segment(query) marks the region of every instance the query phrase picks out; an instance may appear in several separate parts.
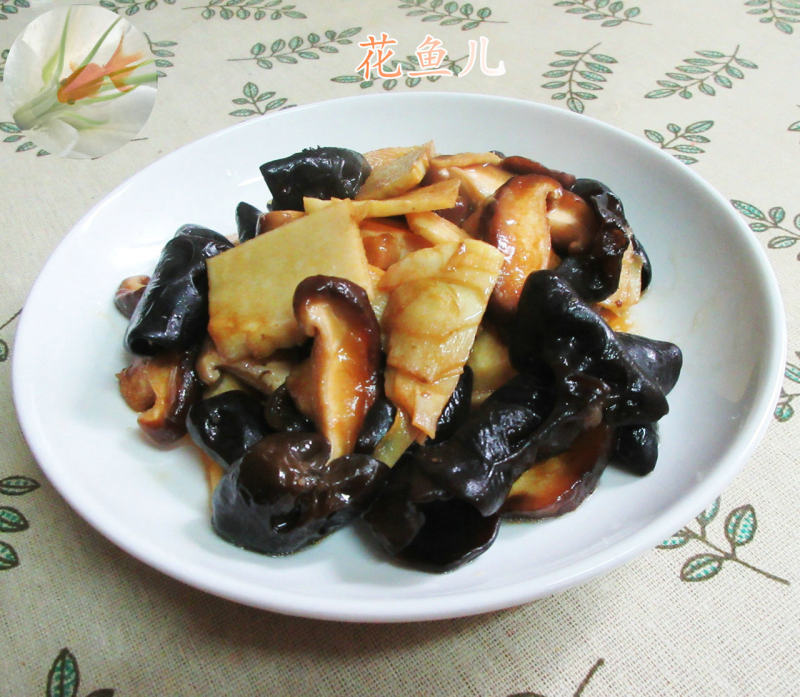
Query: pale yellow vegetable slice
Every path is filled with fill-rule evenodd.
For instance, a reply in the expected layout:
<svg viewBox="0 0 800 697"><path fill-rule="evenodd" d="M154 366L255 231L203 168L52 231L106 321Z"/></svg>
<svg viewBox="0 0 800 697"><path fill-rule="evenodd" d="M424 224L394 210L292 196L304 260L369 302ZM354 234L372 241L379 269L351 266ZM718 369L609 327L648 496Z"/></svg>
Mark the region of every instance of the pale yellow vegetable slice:
<svg viewBox="0 0 800 697"><path fill-rule="evenodd" d="M453 223L432 211L406 214L406 220L411 231L435 245L447 242L458 242L468 238L466 232Z"/></svg>
<svg viewBox="0 0 800 697"><path fill-rule="evenodd" d="M390 467L396 463L412 443L424 436L418 429L411 425L409 417L402 409L398 409L392 425L376 447L372 456Z"/></svg>
<svg viewBox="0 0 800 697"><path fill-rule="evenodd" d="M390 147L377 149L363 153L364 157L372 169L378 168L389 162L396 160L406 155L414 150L418 146L409 146L405 147Z"/></svg>
<svg viewBox="0 0 800 697"><path fill-rule="evenodd" d="M424 187L420 187L401 196L393 198L377 200L354 200L333 199L329 200L304 197L304 209L310 213L326 208L336 203L343 203L349 206L356 220L361 221L367 218L375 218L405 215L409 213L432 211L450 208L454 206L458 197L459 185L458 180L447 180Z"/></svg>
<svg viewBox="0 0 800 697"><path fill-rule="evenodd" d="M209 300L209 333L218 350L230 361L247 357L266 358L276 350L298 344L306 338L295 319L291 301L296 287L305 277L320 274L345 278L364 288L371 297L373 291L370 274L358 227L353 219L349 205L334 203L319 211L312 213L239 245L208 260Z"/></svg>
<svg viewBox="0 0 800 697"><path fill-rule="evenodd" d="M356 196L356 200L383 199L396 197L409 191L418 185L424 177L430 161L429 146L424 145L412 149L401 157L389 159L374 167L368 177L361 186Z"/></svg>
<svg viewBox="0 0 800 697"><path fill-rule="evenodd" d="M496 190L514 175L495 165L488 164L469 167L453 167L449 168L450 175L461 182L461 192L469 198L476 205L481 203L488 197L494 194Z"/></svg>
<svg viewBox="0 0 800 697"><path fill-rule="evenodd" d="M431 159L431 166L440 169L445 169L451 167L469 167L477 165L487 164L498 165L502 162L502 158L491 152L472 153L474 152L465 152L451 155L440 155Z"/></svg>
<svg viewBox="0 0 800 697"><path fill-rule="evenodd" d="M641 295L641 273L644 259L635 251L633 243L629 243L623 254L619 283L616 291L610 296L598 304L600 307L621 316L632 306L639 302Z"/></svg>
<svg viewBox="0 0 800 697"><path fill-rule="evenodd" d="M493 328L481 326L478 331L467 364L473 371L473 389L471 399L471 403L473 407L480 405L485 399L517 373L511 365L508 348Z"/></svg>
<svg viewBox="0 0 800 697"><path fill-rule="evenodd" d="M379 284L379 289L390 293L381 324L387 336L386 394L397 406L407 411L413 425L429 436L434 437L437 421L455 386L469 355L475 335L503 263L503 258L499 251L486 243L471 239L456 243L447 243L414 252L388 269Z"/></svg>

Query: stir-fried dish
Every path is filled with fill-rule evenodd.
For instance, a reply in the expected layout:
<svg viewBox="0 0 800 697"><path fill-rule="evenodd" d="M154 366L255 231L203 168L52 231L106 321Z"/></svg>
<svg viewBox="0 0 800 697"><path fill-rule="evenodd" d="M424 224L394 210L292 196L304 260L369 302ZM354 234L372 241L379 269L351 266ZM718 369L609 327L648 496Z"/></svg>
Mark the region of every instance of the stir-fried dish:
<svg viewBox="0 0 800 697"><path fill-rule="evenodd" d="M272 555L292 553L355 521L369 529L389 556L426 570L449 570L482 554L494 541L502 518L546 518L572 511L592 492L607 465L645 476L655 467L658 451L657 421L669 411L666 397L678 379L683 358L677 345L629 333L628 312L650 284L652 270L647 254L627 222L620 199L602 183L557 171L525 157L490 152L438 155L430 144L360 153L338 147L311 148L260 167L272 198L265 211L244 201L235 208L236 237L192 225L182 226L166 244L152 274L123 280L114 304L129 320L124 342L134 359L118 376L121 393L145 434L157 444L171 443L188 433L203 462L211 494L211 525L221 537L241 547Z"/></svg>

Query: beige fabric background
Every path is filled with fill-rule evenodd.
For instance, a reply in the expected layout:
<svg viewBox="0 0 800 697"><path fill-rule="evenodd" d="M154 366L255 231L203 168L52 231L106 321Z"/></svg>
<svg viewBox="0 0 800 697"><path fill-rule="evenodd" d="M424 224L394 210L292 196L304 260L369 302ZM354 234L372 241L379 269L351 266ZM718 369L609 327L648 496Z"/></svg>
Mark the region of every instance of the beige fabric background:
<svg viewBox="0 0 800 697"><path fill-rule="evenodd" d="M719 513L707 526L710 541L726 548L722 522L732 509L751 504L757 518L757 534L739 553L746 565L727 560L718 574L694 583L680 579L687 558L710 550L697 540L677 549L656 549L599 580L520 608L459 620L403 625L343 625L281 616L247 608L195 591L152 570L123 553L84 523L58 496L30 456L16 421L10 394L11 355L0 364L0 477L29 476L41 486L19 497L0 493L0 505L23 513L29 528L0 535L18 554L18 563L0 571L0 695L87 695L104 687L117 695L482 695L501 697L525 691L549 697L632 695L800 695L798 581L798 432L800 417L783 408L747 466L720 498ZM331 80L352 73L365 54L353 44L318 59L260 69L253 61L228 61L248 55L253 44L360 26L355 41L386 30L409 55L428 32L441 39L454 58L466 54L467 39L490 38L490 66L503 59L507 72L503 77L485 77L476 67L468 77L394 88L498 94L549 103L557 90L543 87L557 51L594 49L617 59L595 100L585 100L585 113L645 138L646 128L671 138L666 125L713 121L690 166L729 198L746 202L763 211L785 208L785 220L755 234L767 250L783 293L788 316L788 363L800 366L799 259L800 228L792 222L800 208L800 90L800 24L758 21L768 16L798 17L798 0L626 0L617 14L638 6L636 21L609 26L567 11L583 5L608 14L611 5L602 1L487 0L491 21L469 30L409 16L403 0L297 0L294 10L307 16L260 20L201 16L203 0L152 1L130 17L165 52L156 108L140 139L96 161L74 161L39 155L7 128L12 119L0 92L0 232L2 243L0 310L0 334L13 356L14 316L48 255L83 213L129 175L177 147L246 117L231 115L248 81L298 104L384 89ZM759 66L713 96L645 98L669 72L702 49L731 54L738 45L739 55ZM12 12L0 9L0 51L6 50L25 25L50 5L38 3ZM800 392L800 374L788 368L785 393ZM58 344L68 338L54 337L53 362L58 366ZM80 676L57 687L58 676ZM417 1L432 14L431 1Z"/></svg>

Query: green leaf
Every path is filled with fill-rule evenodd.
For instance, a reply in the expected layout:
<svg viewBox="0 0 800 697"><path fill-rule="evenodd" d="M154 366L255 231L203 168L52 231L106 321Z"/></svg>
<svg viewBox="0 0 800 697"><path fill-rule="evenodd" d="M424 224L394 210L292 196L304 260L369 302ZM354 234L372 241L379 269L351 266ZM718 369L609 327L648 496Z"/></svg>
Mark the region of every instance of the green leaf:
<svg viewBox="0 0 800 697"><path fill-rule="evenodd" d="M264 44L259 42L253 45L250 50L251 55L255 56L259 56L266 51L266 47Z"/></svg>
<svg viewBox="0 0 800 697"><path fill-rule="evenodd" d="M24 134L17 134L13 135L10 135L4 138L3 141L9 143L16 142L24 138Z"/></svg>
<svg viewBox="0 0 800 697"><path fill-rule="evenodd" d="M0 479L0 494L11 496L17 496L27 494L39 488L40 484L35 480L29 477L21 475L14 475Z"/></svg>
<svg viewBox="0 0 800 697"><path fill-rule="evenodd" d="M561 69L557 69L559 70L554 70L548 71L542 74L543 77L551 77L555 78L562 77L567 75L569 71Z"/></svg>
<svg viewBox="0 0 800 697"><path fill-rule="evenodd" d="M448 13L452 13L458 10L458 3L456 2L450 1L452 2L447 2L444 7L444 10Z"/></svg>
<svg viewBox="0 0 800 697"><path fill-rule="evenodd" d="M16 148L16 152L23 152L27 151L36 147L35 143L31 142L32 141L27 141Z"/></svg>
<svg viewBox="0 0 800 697"><path fill-rule="evenodd" d="M793 122L795 123L790 124L787 130L792 131L800 131L800 121Z"/></svg>
<svg viewBox="0 0 800 697"><path fill-rule="evenodd" d="M749 224L750 229L755 232L762 232L768 230L771 226L766 224L757 222L754 222Z"/></svg>
<svg viewBox="0 0 800 697"><path fill-rule="evenodd" d="M712 504L696 516L696 521L703 527L707 526L715 518L718 513L720 504L720 499L719 497L713 501Z"/></svg>
<svg viewBox="0 0 800 697"><path fill-rule="evenodd" d="M240 117L246 117L257 113L254 109L238 109L229 113L230 115Z"/></svg>
<svg viewBox="0 0 800 697"><path fill-rule="evenodd" d="M664 87L676 90L680 89L680 85L674 82L665 80L657 80L657 84Z"/></svg>
<svg viewBox="0 0 800 697"><path fill-rule="evenodd" d="M715 82L721 86L727 88L732 88L732 81L728 77L718 74L714 76Z"/></svg>
<svg viewBox="0 0 800 697"><path fill-rule="evenodd" d="M268 111L280 108L288 101L287 98L279 98L272 101L265 105L264 111Z"/></svg>
<svg viewBox="0 0 800 697"><path fill-rule="evenodd" d="M766 220L765 214L755 206L746 202L738 200L731 200L732 205L741 213L748 218L756 220Z"/></svg>
<svg viewBox="0 0 800 697"><path fill-rule="evenodd" d="M441 22L441 26L450 26L454 25L459 24L463 21L464 18L454 17L452 18L446 19Z"/></svg>
<svg viewBox="0 0 800 697"><path fill-rule="evenodd" d="M718 51L701 50L694 52L699 55L710 58L724 58L726 55Z"/></svg>
<svg viewBox="0 0 800 697"><path fill-rule="evenodd" d="M648 139L655 143L661 144L665 141L663 135L658 132L653 130L645 129L644 133Z"/></svg>
<svg viewBox="0 0 800 697"><path fill-rule="evenodd" d="M794 410L792 406L788 404L780 404L776 406L774 413L775 418L780 422L785 422L789 420L794 414Z"/></svg>
<svg viewBox="0 0 800 697"><path fill-rule="evenodd" d="M800 230L800 214L797 214L793 220L793 223L795 227L799 230Z"/></svg>
<svg viewBox="0 0 800 697"><path fill-rule="evenodd" d="M284 54L276 55L275 59L280 62L286 64L296 64L298 63L297 59L293 56Z"/></svg>
<svg viewBox="0 0 800 697"><path fill-rule="evenodd" d="M247 82L243 87L242 91L244 95L250 99L254 99L258 96L259 92L259 88L255 83L251 82Z"/></svg>
<svg viewBox="0 0 800 697"><path fill-rule="evenodd" d="M556 89L564 86L567 83L564 81L553 81L542 84L541 87L547 89ZM17 136L21 138L23 136Z"/></svg>
<svg viewBox="0 0 800 697"><path fill-rule="evenodd" d="M785 249L790 247L794 245L798 240L797 238L786 236L778 236L769 240L769 241L767 246L772 249Z"/></svg>
<svg viewBox="0 0 800 697"><path fill-rule="evenodd" d="M676 154L672 153L675 158L688 165L698 162L697 158L681 154Z"/></svg>
<svg viewBox="0 0 800 697"><path fill-rule="evenodd" d="M775 24L776 28L783 33L788 34L793 34L793 27L783 19L777 19L776 17Z"/></svg>
<svg viewBox="0 0 800 697"><path fill-rule="evenodd" d="M686 545L691 539L689 535L682 531L678 531L670 537L657 546L658 549L675 549Z"/></svg>
<svg viewBox="0 0 800 697"><path fill-rule="evenodd" d="M593 59L602 63L611 64L617 63L616 59L610 56L603 54L590 54Z"/></svg>
<svg viewBox="0 0 800 697"><path fill-rule="evenodd" d="M492 13L491 9L487 7L482 7L484 8L479 9L477 13L478 17L479 17L484 20L488 19L488 18Z"/></svg>
<svg viewBox="0 0 800 697"><path fill-rule="evenodd" d="M788 362L785 369L785 377L793 382L800 383L800 367L794 365Z"/></svg>
<svg viewBox="0 0 800 697"><path fill-rule="evenodd" d="M557 56L558 55L568 57L572 57L581 55L581 52L574 50L560 50L555 52Z"/></svg>
<svg viewBox="0 0 800 697"><path fill-rule="evenodd" d="M719 556L711 554L700 554L692 557L685 562L680 572L680 579L686 582L696 582L708 580L717 574L721 570L724 559Z"/></svg>
<svg viewBox="0 0 800 697"><path fill-rule="evenodd" d="M641 11L639 7L632 7L624 12L624 16L629 19L630 19L639 15Z"/></svg>
<svg viewBox="0 0 800 697"><path fill-rule="evenodd" d="M338 53L338 49L336 47L328 45L320 45L316 47L319 51L329 54Z"/></svg>
<svg viewBox="0 0 800 697"><path fill-rule="evenodd" d="M599 82L605 82L607 81L605 77L596 73L589 71L578 71L578 74L588 80Z"/></svg>
<svg viewBox="0 0 800 697"><path fill-rule="evenodd" d="M344 75L331 78L331 81L339 83L353 83L360 82L363 78L359 75Z"/></svg>
<svg viewBox="0 0 800 697"><path fill-rule="evenodd" d="M676 134L680 132L680 126L677 124L671 122L669 123L668 123L666 127L671 133Z"/></svg>
<svg viewBox="0 0 800 697"><path fill-rule="evenodd" d="M282 13L286 16L296 19L304 19L308 17L306 15L298 11L293 10L289 11L290 10L286 10Z"/></svg>
<svg viewBox="0 0 800 697"><path fill-rule="evenodd" d="M757 64L745 59L738 57L734 58L734 60L737 64L743 67L751 69L756 69L758 68Z"/></svg>
<svg viewBox="0 0 800 697"><path fill-rule="evenodd" d="M239 97L234 99L233 98L233 103L241 105L244 104L249 104L250 102L251 101L243 97Z"/></svg>
<svg viewBox="0 0 800 697"><path fill-rule="evenodd" d="M79 683L79 675L77 663L74 657L68 649L64 648L60 652L51 667L48 676L46 693L47 697L74 697L77 695Z"/></svg>
<svg viewBox="0 0 800 697"><path fill-rule="evenodd" d="M407 77L405 81L407 86L411 88L415 87L421 82L421 78L417 77Z"/></svg>
<svg viewBox="0 0 800 697"><path fill-rule="evenodd" d="M273 65L272 61L268 59L264 58L258 58L256 64L260 67L266 69L272 69Z"/></svg>
<svg viewBox="0 0 800 697"><path fill-rule="evenodd" d="M173 57L175 56L174 52L168 50L162 49L152 51L153 55L160 57Z"/></svg>
<svg viewBox="0 0 800 697"><path fill-rule="evenodd" d="M392 79L383 80L382 85L383 89L388 91L393 89L398 83L397 79L392 78Z"/></svg>
<svg viewBox="0 0 800 697"><path fill-rule="evenodd" d="M556 100L561 100L565 99L567 95L564 91L560 93L556 93L551 96L551 99Z"/></svg>
<svg viewBox="0 0 800 697"><path fill-rule="evenodd" d="M710 96L715 96L716 92L714 88L706 83L699 83L699 90L703 93ZM719 75L715 77L720 77Z"/></svg>
<svg viewBox="0 0 800 697"><path fill-rule="evenodd" d="M9 533L23 531L29 527L28 521L21 512L12 507L0 506L0 532Z"/></svg>
<svg viewBox="0 0 800 697"><path fill-rule="evenodd" d="M314 44L320 42L321 38L318 34L312 32L312 33L308 34L307 39L310 44Z"/></svg>
<svg viewBox="0 0 800 697"><path fill-rule="evenodd" d="M262 92L255 100L258 103L262 102L275 96L275 92L273 91Z"/></svg>
<svg viewBox="0 0 800 697"><path fill-rule="evenodd" d="M785 217L785 209L779 206L771 208L768 212L768 217L777 225L783 221Z"/></svg>
<svg viewBox="0 0 800 697"><path fill-rule="evenodd" d="M691 145L686 145L682 144L674 146L675 150L682 153L688 153L695 154L705 152L701 148Z"/></svg>
<svg viewBox="0 0 800 697"><path fill-rule="evenodd" d="M581 100L571 97L567 101L567 107L572 111L578 113L584 113L584 106Z"/></svg>
<svg viewBox="0 0 800 697"><path fill-rule="evenodd" d="M725 533L726 537L731 544L736 547L744 545L752 541L757 529L757 523L755 511L752 505L747 504L731 511L728 515L725 522Z"/></svg>
<svg viewBox="0 0 800 697"><path fill-rule="evenodd" d="M472 4L466 3L461 6L460 11L463 16L468 17L474 12L474 8Z"/></svg>
<svg viewBox="0 0 800 697"><path fill-rule="evenodd" d="M585 64L587 67L596 72L608 74L612 73L611 69L604 65L599 63L592 62L586 61Z"/></svg>
<svg viewBox="0 0 800 697"><path fill-rule="evenodd" d="M683 138L691 142L705 143L709 143L710 139L704 136L698 135L688 134L684 134Z"/></svg>
<svg viewBox="0 0 800 697"><path fill-rule="evenodd" d="M711 60L703 58L689 58L685 59L686 64L687 63L700 66L710 66L715 64L715 62Z"/></svg>
<svg viewBox="0 0 800 697"><path fill-rule="evenodd" d="M557 60L550 63L549 65L553 67L568 67L574 65L578 61L572 60Z"/></svg>
<svg viewBox="0 0 800 697"><path fill-rule="evenodd" d="M709 120L705 120L701 121L698 121L691 124L686 127L686 133L690 133L694 134L704 132L708 130L713 127L715 121Z"/></svg>
<svg viewBox="0 0 800 697"><path fill-rule="evenodd" d="M691 74L704 74L709 72L709 69L693 65L682 65L677 67L677 69L683 72Z"/></svg>
<svg viewBox="0 0 800 697"><path fill-rule="evenodd" d="M201 16L203 18L207 20L213 18L216 12L212 9L207 7L202 11Z"/></svg>
<svg viewBox="0 0 800 697"><path fill-rule="evenodd" d="M289 40L288 44L289 48L293 51L299 48L303 43L303 39L299 36L294 36Z"/></svg>
<svg viewBox="0 0 800 697"><path fill-rule="evenodd" d="M16 567L19 563L19 559L17 553L11 545L0 540L0 571L7 570Z"/></svg>
<svg viewBox="0 0 800 697"><path fill-rule="evenodd" d="M165 59L157 59L153 62L155 66L163 68L168 67L173 67L173 63Z"/></svg>
<svg viewBox="0 0 800 697"><path fill-rule="evenodd" d="M654 99L664 98L673 95L676 91L673 89L659 89L646 93L645 98Z"/></svg>
<svg viewBox="0 0 800 697"><path fill-rule="evenodd" d="M319 59L319 54L312 51L305 50L297 53L298 56L305 59Z"/></svg>
<svg viewBox="0 0 800 697"><path fill-rule="evenodd" d="M466 23L461 26L461 30L464 31L470 30L480 26L480 22L476 21L471 21Z"/></svg>
<svg viewBox="0 0 800 697"><path fill-rule="evenodd" d="M725 72L730 76L737 79L744 79L744 73L740 70L733 66L729 65L725 67Z"/></svg>

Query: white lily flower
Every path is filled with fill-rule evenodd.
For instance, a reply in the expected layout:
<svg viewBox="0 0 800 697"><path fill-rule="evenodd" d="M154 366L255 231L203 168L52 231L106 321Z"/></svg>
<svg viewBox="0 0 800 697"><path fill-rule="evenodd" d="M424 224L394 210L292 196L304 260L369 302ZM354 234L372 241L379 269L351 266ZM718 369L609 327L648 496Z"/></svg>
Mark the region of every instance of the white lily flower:
<svg viewBox="0 0 800 697"><path fill-rule="evenodd" d="M151 69L152 60L141 60L149 52L145 39L128 21L100 7L76 5L49 11L30 23L11 47L5 66L4 86L15 123L20 129L30 131L32 138L52 153L69 157L99 157L127 143L139 132L149 117L155 102L157 73Z"/></svg>

